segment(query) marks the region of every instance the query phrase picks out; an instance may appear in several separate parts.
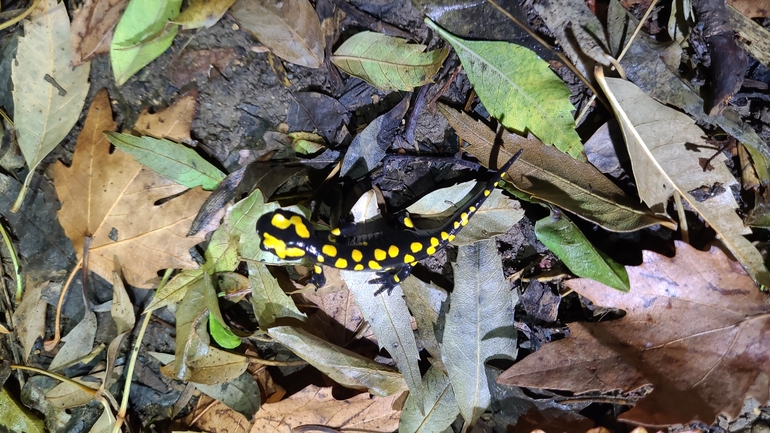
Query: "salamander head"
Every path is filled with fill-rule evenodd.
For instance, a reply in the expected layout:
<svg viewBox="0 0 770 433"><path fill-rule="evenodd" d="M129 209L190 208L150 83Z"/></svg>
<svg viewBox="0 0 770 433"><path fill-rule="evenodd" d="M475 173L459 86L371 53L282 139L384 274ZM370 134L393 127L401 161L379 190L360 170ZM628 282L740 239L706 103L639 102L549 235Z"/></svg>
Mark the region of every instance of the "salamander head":
<svg viewBox="0 0 770 433"><path fill-rule="evenodd" d="M305 256L307 247L312 246L315 233L311 223L301 215L285 210L280 209L262 215L257 222L256 229L261 237L260 249L270 252L282 259L297 259Z"/></svg>

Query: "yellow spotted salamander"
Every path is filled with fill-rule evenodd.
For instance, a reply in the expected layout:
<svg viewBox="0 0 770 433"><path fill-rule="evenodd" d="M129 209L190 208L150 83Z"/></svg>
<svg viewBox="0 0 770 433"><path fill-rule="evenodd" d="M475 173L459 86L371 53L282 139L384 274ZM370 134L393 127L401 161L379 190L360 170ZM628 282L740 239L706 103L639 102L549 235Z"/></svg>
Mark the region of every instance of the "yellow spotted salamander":
<svg viewBox="0 0 770 433"><path fill-rule="evenodd" d="M467 205L456 212L448 221L438 228L427 230L415 229L408 216L401 219L406 229L398 232L381 232L347 235L339 229L327 230L316 230L307 219L296 213L280 209L262 215L258 220L256 228L261 235L261 249L272 253L282 259L296 259L307 257L314 262L313 283L319 288L326 282L321 265L332 266L336 268L356 271L371 270L378 271L378 277L369 282L383 285L377 292L390 291L411 273L412 266L447 246L477 211L523 151L519 150L500 170L496 171L485 187L469 200Z"/></svg>

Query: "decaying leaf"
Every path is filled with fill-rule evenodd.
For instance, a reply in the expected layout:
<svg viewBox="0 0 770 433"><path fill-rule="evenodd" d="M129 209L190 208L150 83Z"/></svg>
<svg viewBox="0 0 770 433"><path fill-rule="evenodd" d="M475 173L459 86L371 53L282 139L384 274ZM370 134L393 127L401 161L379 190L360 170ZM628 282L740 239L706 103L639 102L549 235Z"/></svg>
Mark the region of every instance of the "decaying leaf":
<svg viewBox="0 0 770 433"><path fill-rule="evenodd" d="M198 265L189 257L189 248L202 241L204 232L192 237L186 237L191 222L208 194L198 188L184 193L186 188L164 178L137 163L133 158L120 151L110 154L110 145L102 131L115 129L106 89L95 97L77 143L71 168L57 161L54 167L54 183L62 205L58 215L67 236L71 239L78 256L82 254L85 236L92 236L89 269L106 279L111 280L115 257L120 261L126 282L132 286L149 288L157 278L156 270L168 268L194 268ZM179 194L167 202L157 205L156 201Z"/></svg>
<svg viewBox="0 0 770 433"><path fill-rule="evenodd" d="M47 302L41 298L43 288L46 287L42 284L38 284L28 288L22 301L13 313L13 324L15 329L16 337L21 344L23 349L24 360L26 361L34 346L37 339L45 335Z"/></svg>
<svg viewBox="0 0 770 433"><path fill-rule="evenodd" d="M0 389L0 424L12 431L31 433L44 433L46 430L43 421L38 418L22 404L14 399L9 391L4 387Z"/></svg>
<svg viewBox="0 0 770 433"><path fill-rule="evenodd" d="M577 160L533 138L525 138L514 134L502 133L503 144L497 155L498 164L510 158L519 149L525 149L521 156L508 172L509 178L516 188L546 202L559 206L611 231L625 232L656 224L660 224L673 229L676 225L669 219L655 215L627 195L591 165ZM465 149L487 167L490 163L490 157L498 150L495 144L495 133L487 126L464 114L439 103L439 108L459 136L471 145Z"/></svg>
<svg viewBox="0 0 770 433"><path fill-rule="evenodd" d="M208 28L216 24L232 5L237 0L191 0L187 8L176 17L173 22L181 25L183 29L192 29L204 27Z"/></svg>
<svg viewBox="0 0 770 433"><path fill-rule="evenodd" d="M575 110L569 100L570 92L562 80L549 69L548 63L541 59L532 50L507 42L491 41L471 41L458 38L439 27L426 18L427 25L436 31L454 47L475 90L487 110L506 127L523 133L529 131L545 143L550 144L579 160L585 161L581 140L576 131L571 112Z"/></svg>
<svg viewBox="0 0 770 433"><path fill-rule="evenodd" d="M178 26L174 24L169 24L168 20L175 18L179 13L182 0L131 0L128 5L115 30L110 50L110 59L117 86L124 84L128 79L163 53L171 44L178 31Z"/></svg>
<svg viewBox="0 0 770 433"><path fill-rule="evenodd" d="M59 350L48 368L53 371L68 367L87 355L92 351L96 335L97 325L96 315L92 311L87 310L83 319L65 336L60 339L65 343Z"/></svg>
<svg viewBox="0 0 770 433"><path fill-rule="evenodd" d="M331 388L321 388L311 385L301 391L282 401L263 405L257 413L250 431L254 433L269 431L279 433L289 433L304 425L320 425L352 431L363 431L375 433L385 433L397 430L401 409L395 406L400 394L395 394L389 397L374 397L367 394L360 394L346 400L335 400Z"/></svg>
<svg viewBox="0 0 770 433"><path fill-rule="evenodd" d="M12 211L17 212L37 166L48 153L65 138L78 119L89 89L88 78L91 65L84 65L73 69L70 64L72 50L69 42L70 24L64 4L57 4L56 0L45 0L40 2L35 10L24 23L25 35L19 41L15 60L12 64L14 118L19 146L29 168L29 173Z"/></svg>
<svg viewBox="0 0 770 433"><path fill-rule="evenodd" d="M146 107L139 116L135 124L134 129L138 134L147 135L157 138L166 138L175 141L189 143L191 140L190 131L192 123L196 114L198 91L194 89L183 96L173 104L152 114L151 115Z"/></svg>
<svg viewBox="0 0 770 433"><path fill-rule="evenodd" d="M70 42L73 50L72 59L73 66L78 66L89 61L99 54L104 54L109 52L115 27L129 0L86 0L82 7L74 12L74 16L70 33Z"/></svg>
<svg viewBox="0 0 770 433"><path fill-rule="evenodd" d="M658 103L641 91L636 85L624 80L604 77L597 71L596 77L613 107L624 134L640 197L652 209L661 213L672 194L678 194L716 231L724 245L731 251L755 281L766 286L770 286L770 275L759 252L743 235L752 233L735 212L738 207L731 190L731 185L738 185L725 163L725 157L720 152L711 159L712 170L704 170L699 163L700 158L710 158L716 151L704 141L705 134L689 116ZM690 192L705 186L711 187L717 184L722 186L723 192L705 200L700 200Z"/></svg>
<svg viewBox="0 0 770 433"><path fill-rule="evenodd" d="M770 12L770 0L728 0L727 4L734 8L742 14L749 18L762 18L767 17Z"/></svg>
<svg viewBox="0 0 770 433"><path fill-rule="evenodd" d="M475 423L492 401L484 365L489 359L516 359L516 331L513 327L514 319L514 298L508 282L503 275L502 262L498 254L495 239L489 239L459 249L457 263L453 266L455 277L455 287L449 298L449 311L446 316L443 337L442 355L460 412L468 425Z"/></svg>
<svg viewBox="0 0 770 433"><path fill-rule="evenodd" d="M408 44L406 40L372 32L362 32L351 37L340 46L331 58L332 62L350 75L363 79L379 89L386 90L394 90L411 91L415 88L432 82L432 78L441 66L448 53L446 48L423 53L427 46L419 44Z"/></svg>
<svg viewBox="0 0 770 433"><path fill-rule="evenodd" d="M737 263L731 261L717 247L703 253L677 241L677 256L670 258L645 251L643 265L627 268L631 284L630 293L623 293L587 279L569 280L567 286L598 305L624 309L627 315L620 320L601 323L573 323L568 338L548 344L501 375L497 382L508 385L569 390L576 393L598 390L604 392L617 389L629 391L650 382L655 389L621 417L631 422L660 426L697 420L711 424L720 412L733 417L738 414L745 398L754 397L761 405L768 402L770 367L770 311L765 294L761 293Z"/></svg>
<svg viewBox="0 0 770 433"><path fill-rule="evenodd" d="M239 0L231 7L231 13L243 28L255 36L261 43L269 48L276 55L289 62L311 68L316 68L320 67L324 59L325 42L318 17L310 2L306 0L285 0L281 2L273 2L265 0Z"/></svg>

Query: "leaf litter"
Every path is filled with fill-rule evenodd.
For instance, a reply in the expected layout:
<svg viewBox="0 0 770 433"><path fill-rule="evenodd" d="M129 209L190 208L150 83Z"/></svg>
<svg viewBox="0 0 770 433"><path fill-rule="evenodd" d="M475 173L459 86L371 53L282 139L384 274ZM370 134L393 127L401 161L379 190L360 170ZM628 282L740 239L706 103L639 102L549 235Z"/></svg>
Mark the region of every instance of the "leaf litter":
<svg viewBox="0 0 770 433"><path fill-rule="evenodd" d="M116 284L112 310L120 328L107 351L86 332L81 334L79 329L91 329L104 318L92 313L71 330L66 340L79 344L75 351L65 344L52 367L107 356L107 374L97 373L103 392L105 410L93 431L110 431L125 421L108 388L122 371L114 368L122 338L131 329L134 310L147 305L147 311L176 321L176 356L160 356L167 365L161 369L167 376L187 378L198 390L186 392L185 398L202 392L223 403L214 410L227 415L227 428L212 417L186 417L185 421L200 428L242 431L247 423L253 432L268 425L280 430L309 423L344 429L356 426L371 431L444 431L460 417L467 423L464 427L497 425L510 430L513 424L543 428L555 421L569 419L582 424L587 419L576 413L590 405L601 405L602 395L589 398L579 405L561 404L558 395L545 402L521 393L516 406L527 413L520 413L508 407L492 416L482 416L490 407L495 409L511 390L492 383L500 371L491 365L512 365L518 347L534 350L553 336L552 329L559 329L559 322L542 323L536 320L563 320L562 310L571 306L565 297L559 308L560 294L572 289L599 305L627 309L627 316L612 324L573 322L571 336L557 343L551 343L514 365L514 369L534 362L540 367L549 363L569 362L571 358L589 357L614 346L601 339L609 334L611 343L631 337L638 339L620 346L622 350L640 350L633 357L599 358L628 363L621 375L597 384L579 381L575 369L568 369L569 379L551 387L577 393L600 390L605 397L615 390L643 390L653 386L652 394L626 400L637 405L620 418L644 424L665 425L697 419L712 421L722 411L734 418L745 395L767 402L767 386L759 369L765 362L761 354L766 345L752 326L763 323L764 297L738 267L719 252L702 253L689 250L686 245L678 244L675 259L666 259L651 253L644 253L642 265L622 267L597 251L598 242L610 257L622 256L625 264L634 263L632 256L645 242L639 242L640 234L656 233L670 243L669 229L676 226L663 211L669 196L651 196L652 189L640 179L670 176L672 171L637 170L640 157L631 155L633 171L618 163L612 182L584 161L581 139L575 130L575 114L568 89L585 106L590 104L562 74L557 64L539 61L532 52L507 42L463 40L441 30L441 35L452 43L460 59L446 55L448 46L436 38L432 40L417 36L421 31L408 36L420 50L414 52L426 57L429 68L396 59L397 76L420 78L399 88L407 89L435 81L435 85L421 86L413 96L359 91L353 79L335 70L329 56L342 31L352 24L382 31L359 34L348 39L350 46L340 46L335 54L342 56L354 44L370 53L381 48L390 55L359 56L358 65L394 60L393 54L411 47L382 36L382 32L406 38L406 33L348 4L320 0L315 11L309 1L283 2L278 6L240 0L230 10L242 29L252 32L279 57L293 63L320 69L312 72L295 65L281 65L278 59L254 46L245 58L224 52L220 62L199 49L215 51L208 36L229 28L236 33L240 27L223 14L233 1L191 2L186 15L177 16L179 3L171 0L153 5L155 13L139 14L143 0L132 0L118 27L123 27L111 44L116 81L124 86L120 94L149 81L160 90L166 85L154 81L166 64L176 65L179 58L201 55L200 65L189 64L190 75L184 75L186 65L174 73L176 89L166 89L169 95L184 86L197 86L202 102L196 110L194 97L177 97L179 103L152 115L144 113L133 130L156 138L108 132L116 147L131 148L140 160L141 166L119 151L92 151L87 159L94 163L86 171L93 182L87 192L107 188L109 194L101 198L95 193L74 194L73 180L65 187L61 179L76 179L84 185L90 184L77 175L84 163L81 144L91 142L110 148L101 130L115 130L110 103L105 94L97 96L102 117L95 127L89 113L75 149L72 169L57 163L52 171L56 188L63 203L60 218L80 257L87 235L93 236L87 268ZM376 201L407 203L422 196L403 191L418 179L407 170L396 171L395 179L378 173L377 164L394 148L425 152L437 149L453 153L457 148L420 131L418 116L441 95L455 107L465 104L467 113L454 112L444 105L438 105L458 135L471 145L464 149L492 167L520 148L526 148L521 160L510 169L505 188L530 204L519 204L496 191L463 233L469 236L456 256L453 248L426 262L402 286L403 294L394 292L390 297L372 297L364 274L347 275L329 271L329 285L314 295L305 283L309 262L286 262L259 250L259 238L254 235L254 222L262 214L281 205L303 201L293 209L325 226L346 218L339 204L349 198L339 195L335 175L340 168L360 178L371 172L376 188L365 195L370 212L388 214L392 209ZM710 160L717 182L705 181L693 165L686 180L698 183L697 188L680 188L696 210L712 205L719 217L733 220L727 227L706 216L705 220L760 282L766 273L757 248L749 242L735 209L740 202L723 203L737 185L732 175L724 170L724 158L719 156ZM590 32L603 36L604 32L587 8L535 8L556 36L572 59L591 57L605 64L604 41L591 41ZM293 93L318 96L297 102L293 113L286 116L289 98L286 89L275 92L261 88L240 93L253 97L237 107L242 117L228 137L244 138L245 147L228 155L216 132L228 127L227 115L210 119L202 115L229 113L229 106L236 106L228 87L238 88L246 70L254 64L264 65L268 80L290 86ZM72 33L73 61L87 61L104 47L121 3L98 2L103 9L78 13ZM193 264L186 249L203 239L203 234L188 238L180 226L188 226L206 193L186 189L199 185L216 190L233 188L225 197L247 198L233 204L224 200L218 205L225 216L222 225L210 235L208 243L201 246L202 259ZM760 203L768 169L759 137L742 122L730 106L714 122L746 143L760 178L751 184L758 196L757 212L763 212ZM230 169L253 158L254 137L263 137L268 146L259 157L276 159L257 179L262 190L246 191L234 184L219 184L225 175L215 166ZM304 378L288 392L272 381L277 368L290 368L297 365L313 365L311 370L359 392L355 398L351 392L331 399L332 389L314 387ZM32 352L31 362L38 362L34 349L46 329L31 323L43 317L46 305L38 291L39 282L29 291L29 302L15 327L24 326L28 334L12 329L23 342L24 356ZM154 301L133 306L114 277L116 255L126 281L140 287L154 286L161 268L185 268L163 284ZM631 319L652 309L657 314L655 339L679 332L683 336L650 348L642 344L652 340L635 337L650 329L624 327ZM663 88L678 86L676 80L665 74L659 84L644 82L639 65L660 59L658 54L641 57L638 50L628 55L638 63L627 70L640 87L651 93ZM143 237L135 227L162 231L169 226L154 226L147 210L159 208L179 219L180 230L165 233L162 238ZM123 210L134 218L110 219L111 214L93 203L117 198L111 206L119 206L135 180L153 188L133 190L140 199L127 201ZM702 122L704 118L698 97L688 89L667 95L669 104L681 107ZM536 299L556 299L551 314L542 314L530 306L512 316L518 301L511 284L525 288L526 303ZM669 300L665 307L658 308L657 297L647 294L693 287L705 275L710 275L704 287L717 288L704 294L695 290ZM562 262L578 276L590 277L631 292L625 294L602 287L602 297L591 291L597 283L582 279L560 281L568 277L554 261ZM461 202L462 193L440 189L422 199L449 209ZM518 223L524 209L544 215L535 205L545 202L562 218L544 217L533 230L528 218ZM348 411L336 418L325 415L324 409L351 406L357 400L384 404L377 413L365 408ZM489 113L518 133L531 132L529 137L504 132L496 137L493 120L479 124L475 118L486 118ZM324 167L327 171L319 179L309 179L314 173L280 166L296 162ZM176 38L177 25L169 20L195 27L206 27L197 34L203 43L184 34ZM672 359L666 349L675 348L675 355L700 361L703 365L682 367L680 363L659 361ZM610 42L617 42L617 3L611 2ZM157 102L145 86L144 93L134 94L146 107L168 105ZM731 325L715 325L699 335L700 324L721 319L727 309ZM167 263L148 253L177 248L172 255L181 261ZM681 274L697 267L680 261L689 254L699 257L690 261L706 269L696 277ZM536 72L518 73L504 66L511 63L536 65ZM189 195L201 199L180 210L167 206ZM532 376L529 386L547 389L553 377ZM641 271L657 262L671 261L665 272L655 267L655 277ZM127 235L139 241L130 247L109 248L111 242L119 242ZM476 22L474 39L497 39L483 36L495 33ZM151 197L146 193L159 185L168 187L166 197ZM211 148L219 160L213 165L200 156ZM704 240L697 220L691 233L702 246ZM430 6L442 28L456 29ZM212 399L201 398L195 411L205 412ZM249 302L234 305L248 293L245 272L252 287ZM686 140L706 149L699 132ZM738 306L724 307L736 296L749 296ZM77 206L87 221L71 224ZM523 96L532 103L517 106L506 103ZM361 422L355 418L371 415L385 422ZM498 43L507 48L498 55L487 55ZM694 193L704 189L716 192L702 200ZM302 133L321 133L310 140L315 146L304 151L309 136ZM557 345L576 344L572 351L548 348ZM297 422L295 403L302 405L304 418ZM709 303L703 305L689 299L699 296L709 297ZM353 134L355 144L347 149L342 163L340 156ZM467 327L466 319L476 316L477 328ZM657 109L633 107L641 116ZM336 18L324 21L324 29L318 28L318 16ZM246 303L252 312L246 315L236 312ZM557 22L580 23L577 31ZM120 96L115 105L121 112L123 101L131 97ZM616 251L619 244L631 240L626 251ZM419 23L419 13L401 22ZM50 426L67 423L49 416ZM194 150L184 147L179 141L203 147ZM469 81L480 98L468 94ZM39 195L24 203L44 203ZM761 36L752 36L754 46L760 46ZM655 214L637 201L637 193ZM222 93L225 103L211 104ZM685 323L681 319L689 314L698 316ZM273 8L266 13L255 17L255 11ZM468 255L482 246L484 254ZM86 392L78 403L88 400L92 394ZM439 115L436 130L445 128ZM476 353L475 361L466 360L468 353ZM662 136L663 125L651 134ZM568 218L565 211L578 215L579 219ZM666 274L667 285L662 285L660 274ZM229 84L212 79L222 75ZM117 179L119 193L110 189ZM277 176L276 165L287 172ZM181 42L164 55L175 40ZM543 90L543 99L531 96ZM529 88L528 80L541 80ZM141 415L146 407L132 409ZM482 170L473 175L474 180L483 175ZM413 124L417 124L418 135L413 135ZM310 194L301 185L312 185ZM488 239L499 233L497 243ZM548 248L536 243L536 235ZM684 28L668 25L679 33ZM176 311L173 316L160 306ZM677 116L667 113L669 123ZM445 257L455 264L453 272ZM642 289L638 281L645 280L647 285ZM449 170L439 171L440 180ZM744 362L736 368L729 362ZM458 165L472 165L467 161L459 161ZM110 173L108 179L97 168ZM291 139L284 134L295 130ZM85 29L78 20L87 20ZM401 190L391 188L401 182ZM635 129L641 122L630 122ZM752 163L746 158L742 167ZM379 122L369 122L381 115ZM719 312L703 311L707 307ZM665 400L673 394L675 401ZM732 284L743 284L736 290ZM104 306L93 307L104 312Z"/></svg>

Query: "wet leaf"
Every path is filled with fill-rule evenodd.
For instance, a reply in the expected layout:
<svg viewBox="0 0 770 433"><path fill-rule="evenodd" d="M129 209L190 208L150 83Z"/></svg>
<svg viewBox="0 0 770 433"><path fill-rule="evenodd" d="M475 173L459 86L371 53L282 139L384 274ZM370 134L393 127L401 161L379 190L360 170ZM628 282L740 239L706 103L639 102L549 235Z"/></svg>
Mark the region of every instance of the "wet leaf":
<svg viewBox="0 0 770 433"><path fill-rule="evenodd" d="M38 433L43 433L46 431L42 420L38 419L35 415L20 403L16 401L4 387L0 389L0 426L11 432Z"/></svg>
<svg viewBox="0 0 770 433"><path fill-rule="evenodd" d="M409 44L406 40L372 32L361 32L349 38L337 49L331 59L334 64L347 73L364 80L381 90L394 90L411 91L415 88L432 82L432 78L440 68L448 53L446 48L425 52L426 46L421 44Z"/></svg>
<svg viewBox="0 0 770 433"><path fill-rule="evenodd" d="M91 65L84 65L73 69L70 64L72 50L69 43L70 27L69 20L64 4L57 4L56 0L44 0L39 3L35 11L24 22L25 36L19 39L15 60L12 64L14 118L19 146L29 168L29 173L12 211L18 210L37 166L66 136L77 121L89 90L88 77Z"/></svg>
<svg viewBox="0 0 770 433"><path fill-rule="evenodd" d="M70 32L70 42L73 50L72 61L73 66L79 66L89 61L99 54L104 54L109 52L115 26L128 3L128 0L86 0L80 9L75 11Z"/></svg>
<svg viewBox="0 0 770 433"><path fill-rule="evenodd" d="M144 109L135 123L134 130L138 133L144 135L149 135L156 138L167 138L173 141L189 143L192 141L190 134L190 130L196 113L198 92L196 89L188 92L173 104L154 113L150 114L147 108Z"/></svg>
<svg viewBox="0 0 770 433"><path fill-rule="evenodd" d="M23 349L24 360L27 360L38 338L44 337L46 326L46 314L47 302L41 298L42 292L46 285L41 284L37 284L31 287L28 287L21 302L13 313L13 320L16 336L21 344Z"/></svg>
<svg viewBox="0 0 770 433"><path fill-rule="evenodd" d="M350 115L347 108L336 99L321 93L313 92L296 92L291 95L292 99L287 117L287 122L292 132L297 131L312 132L320 134L329 143L336 143L337 135L350 119Z"/></svg>
<svg viewBox="0 0 770 433"><path fill-rule="evenodd" d="M426 406L423 414L420 407L416 403L411 394L407 399L403 410L399 427L399 433L415 433L444 432L456 419L459 414L459 409L456 402L450 381L446 374L432 366L426 373L423 379L424 393L426 400Z"/></svg>
<svg viewBox="0 0 770 433"><path fill-rule="evenodd" d="M597 305L625 309L626 315L619 320L600 323L572 323L568 338L546 345L536 353L525 358L499 377L499 384L566 390L579 393L595 390L605 392L618 389L628 392L650 382L655 389L620 417L634 423L661 426L698 420L707 424L712 423L721 411L733 418L739 413L744 399L752 397L762 405L768 402L767 380L770 364L768 357L770 317L765 294L761 293L737 263L731 261L717 247L703 253L681 242L676 242L677 254L672 259L645 250L641 267L627 267L631 288L630 293L623 293L587 279L569 280L566 285Z"/></svg>
<svg viewBox="0 0 770 433"><path fill-rule="evenodd" d="M65 343L59 350L48 368L53 371L68 367L79 361L82 358L90 354L94 346L97 328L97 321L96 316L92 311L87 310L83 319L65 336L60 339Z"/></svg>
<svg viewBox="0 0 770 433"><path fill-rule="evenodd" d="M170 47L178 30L178 26L167 22L179 14L182 0L130 0L128 5L115 30L110 50L111 64L117 86L122 85L133 75L158 57Z"/></svg>
<svg viewBox="0 0 770 433"><path fill-rule="evenodd" d="M173 362L165 366L161 370L164 374L182 380L191 381L193 373L190 368L191 362L206 356L213 347L209 346L210 340L207 331L207 320L209 313L208 305L217 301L217 297L210 282L210 277L204 274L202 278L189 288L178 307L176 317L175 357ZM199 379L198 382L209 383Z"/></svg>
<svg viewBox="0 0 770 433"><path fill-rule="evenodd" d="M54 167L54 183L63 207L58 212L59 219L77 254L82 254L85 236L92 236L90 251L89 269L106 279L111 279L116 256L121 264L126 283L136 287L150 288L158 278L156 270L168 268L194 268L198 266L190 257L189 248L201 241L206 234L202 232L192 238L186 236L193 218L208 194L199 189L190 190L160 176L138 163L130 156L119 150L110 155L110 145L102 131L114 129L109 99L105 90L101 91L95 98L78 139L71 168L58 161ZM155 204L158 200L172 196L176 197L161 204Z"/></svg>
<svg viewBox="0 0 770 433"><path fill-rule="evenodd" d="M231 12L242 28L253 35L276 55L289 62L311 68L318 68L323 64L325 44L318 16L310 3L306 0L285 0L281 2L273 2L266 0L239 0L231 7Z"/></svg>
<svg viewBox="0 0 770 433"><path fill-rule="evenodd" d="M237 0L191 0L187 8L178 15L172 22L181 25L184 30L200 28L204 27L208 28L216 24L233 4Z"/></svg>
<svg viewBox="0 0 770 433"><path fill-rule="evenodd" d="M636 86L628 81L611 78L604 78L597 73L597 79L612 105L625 137L640 197L652 208L662 212L672 194L679 194L718 234L722 243L731 251L755 281L766 286L770 286L770 274L759 251L743 236L752 232L735 212L738 207L729 186L738 184L725 164L725 157L721 152L712 159L713 170L703 170L699 163L700 158L710 158L715 151L704 141L705 134L689 116L660 104L645 94ZM690 192L704 186L709 187L720 184L724 188L721 193L705 200L698 199Z"/></svg>
<svg viewBox="0 0 770 433"><path fill-rule="evenodd" d="M370 272L340 271L341 275L353 295L365 319L373 329L380 349L385 349L395 361L406 382L415 405L421 412L424 405L424 400L419 362L420 357L411 324L411 316L404 299L400 284L390 292L374 296L374 292L379 289L380 285L368 283L371 279L376 278L376 273Z"/></svg>
<svg viewBox="0 0 770 433"><path fill-rule="evenodd" d="M346 387L359 390L367 390L371 393L378 396L386 396L396 394L407 389L403 376L398 372L346 349L331 344L301 329L285 326L280 326L269 329L268 333L271 337L338 383Z"/></svg>
<svg viewBox="0 0 770 433"><path fill-rule="evenodd" d="M311 385L299 392L280 402L263 404L255 418L251 431L292 432L309 425L336 426L345 426L345 430L376 433L389 433L397 430L400 411L395 406L400 394L384 397L370 396L366 394L360 394L345 400L334 400L331 388L321 388Z"/></svg>
<svg viewBox="0 0 770 433"><path fill-rule="evenodd" d="M206 190L213 190L225 177L222 172L191 149L183 145L167 140L148 137L140 137L114 132L105 132L106 138L119 149L135 158L137 162L148 167L158 174L181 185L191 188L200 187Z"/></svg>
<svg viewBox="0 0 770 433"><path fill-rule="evenodd" d="M535 231L537 238L563 262L571 272L579 276L595 280L619 290L628 291L629 287L628 275L623 265L616 262L602 252L596 249L571 220L562 213L551 209L550 216L537 221L535 225Z"/></svg>
<svg viewBox="0 0 770 433"><path fill-rule="evenodd" d="M483 366L489 359L516 359L516 331L513 327L514 319L514 301L509 282L505 279L495 239L478 242L470 246L460 247L456 264L454 264L455 286L449 298L449 310L446 316L443 338L442 357L461 413L467 424L473 424L491 403L488 380Z"/></svg>
<svg viewBox="0 0 770 433"><path fill-rule="evenodd" d="M259 386L253 377L246 372L234 379L220 384L208 385L195 383L195 385L200 391L221 402L229 407L245 416L247 419L251 419L258 410L261 402L261 392Z"/></svg>
<svg viewBox="0 0 770 433"><path fill-rule="evenodd" d="M563 208L587 220L600 225L608 230L621 232L632 231L656 224L660 224L673 229L675 225L670 219L655 215L639 204L638 200L628 196L590 164L578 161L532 138L526 138L505 132L502 136L503 144L495 160L506 161L519 149L525 149L520 158L508 171L509 178L516 188L536 198ZM498 148L494 145L495 133L485 125L460 112L439 103L439 108L459 136L472 145L465 149L483 164L489 167L490 157Z"/></svg>
<svg viewBox="0 0 770 433"><path fill-rule="evenodd" d="M569 101L571 93L562 80L550 70L548 64L529 49L506 42L470 41L457 38L426 19L427 25L436 31L454 47L475 90L487 110L506 127L521 132L529 131L546 143L552 145L579 160L584 161L583 148L580 138L575 130L575 126L571 112L575 109Z"/></svg>

